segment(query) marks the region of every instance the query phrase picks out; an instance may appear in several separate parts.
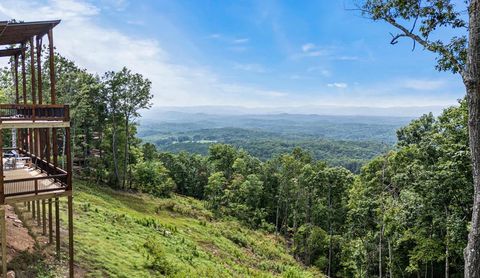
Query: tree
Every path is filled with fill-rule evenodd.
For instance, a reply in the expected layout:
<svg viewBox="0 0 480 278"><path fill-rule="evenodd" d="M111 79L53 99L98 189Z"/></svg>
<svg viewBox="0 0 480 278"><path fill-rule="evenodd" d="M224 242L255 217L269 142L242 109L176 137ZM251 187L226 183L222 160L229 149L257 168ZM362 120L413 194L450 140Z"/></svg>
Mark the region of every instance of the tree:
<svg viewBox="0 0 480 278"><path fill-rule="evenodd" d="M135 165L134 174L134 186L139 190L143 192L149 193L156 196L163 197L169 196L175 188L175 182L170 178L168 170L165 168L161 162L152 162L148 161L146 162L141 162Z"/></svg>
<svg viewBox="0 0 480 278"><path fill-rule="evenodd" d="M156 159L158 155L157 150L155 145L151 143L146 143L142 145L142 149L143 155L145 161L152 161Z"/></svg>
<svg viewBox="0 0 480 278"><path fill-rule="evenodd" d="M367 0L358 5L364 15L370 16L375 21L381 20L386 22L398 29L399 33L392 36L391 44L396 44L400 38L409 38L426 49L437 54L437 69L443 71L449 71L460 74L465 85L468 104L469 143L471 154L474 192L471 225L467 245L464 252L465 268L465 277L472 278L480 277L480 221L480 0L465 0L466 7L458 7L451 0L428 0L424 1L412 0L403 1L395 0ZM450 41L433 40L431 35L436 30L443 27L447 27L455 29L464 28L468 31L468 35L451 36ZM463 18L462 10L468 10L468 20Z"/></svg>
<svg viewBox="0 0 480 278"><path fill-rule="evenodd" d="M151 89L151 82L140 74L135 74L124 67L120 72L107 72L104 77L105 88L110 110L112 117L112 144L116 183L119 181L119 171L117 153L117 118L121 117L124 122L125 135L124 154L122 181L122 187L126 189L127 174L127 170L129 163L129 138L131 133L129 125L131 120L139 116L139 110L149 108L151 105L150 101L153 96L150 91Z"/></svg>

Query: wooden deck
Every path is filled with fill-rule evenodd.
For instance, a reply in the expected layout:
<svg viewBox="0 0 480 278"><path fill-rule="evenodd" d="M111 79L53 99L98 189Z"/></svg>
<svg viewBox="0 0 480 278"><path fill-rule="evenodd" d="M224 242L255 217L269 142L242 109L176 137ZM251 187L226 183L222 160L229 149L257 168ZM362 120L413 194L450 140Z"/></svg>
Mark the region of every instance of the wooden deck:
<svg viewBox="0 0 480 278"><path fill-rule="evenodd" d="M31 200L51 198L63 196L70 194L70 192L66 192L65 188L60 183L48 178L46 174L39 172L41 171L26 167L24 168L4 171L4 187L6 198L6 203L13 203ZM42 178L37 180L31 180L31 178ZM37 191L37 194L30 192ZM21 193L25 191L25 195Z"/></svg>
<svg viewBox="0 0 480 278"><path fill-rule="evenodd" d="M70 122L66 121L56 121L38 120L34 121L30 120L10 120L6 119L8 120L2 120L0 123L0 128L5 129L15 128L19 129L24 128L63 128L68 127L70 126Z"/></svg>

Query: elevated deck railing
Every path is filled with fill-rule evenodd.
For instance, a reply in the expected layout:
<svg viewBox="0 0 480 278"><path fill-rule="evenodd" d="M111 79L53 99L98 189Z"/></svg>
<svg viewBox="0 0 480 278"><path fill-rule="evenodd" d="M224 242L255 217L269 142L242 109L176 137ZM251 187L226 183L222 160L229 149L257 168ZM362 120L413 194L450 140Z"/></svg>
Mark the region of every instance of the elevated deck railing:
<svg viewBox="0 0 480 278"><path fill-rule="evenodd" d="M65 182L67 179L67 174L58 174L60 175L55 175L36 177L26 178L7 180L4 181L4 196L7 197L32 194L37 195L40 193L43 193L56 191L65 190L67 186ZM55 183L55 186L50 186L43 184L47 182Z"/></svg>
<svg viewBox="0 0 480 278"><path fill-rule="evenodd" d="M4 121L8 120L9 121L44 121L69 121L69 116L68 105L64 105L46 104L42 105L38 104L0 104L0 120Z"/></svg>
<svg viewBox="0 0 480 278"><path fill-rule="evenodd" d="M9 178L8 175L3 177L3 189L4 197L8 197L33 194L36 195L47 192L71 190L71 186L69 186L69 179L67 171L64 170L20 148L6 148L3 150L15 150L19 153L21 157L28 157L31 162L31 166L39 170L42 176L31 177L23 178ZM4 170L4 175L9 172Z"/></svg>
<svg viewBox="0 0 480 278"><path fill-rule="evenodd" d="M46 161L20 148L15 149L23 156L25 157L29 157L30 158L33 165L41 171L45 173L50 176L62 176L67 174L67 171L58 167L55 167L53 164ZM63 179L58 181L65 183L67 183L67 178L66 177Z"/></svg>

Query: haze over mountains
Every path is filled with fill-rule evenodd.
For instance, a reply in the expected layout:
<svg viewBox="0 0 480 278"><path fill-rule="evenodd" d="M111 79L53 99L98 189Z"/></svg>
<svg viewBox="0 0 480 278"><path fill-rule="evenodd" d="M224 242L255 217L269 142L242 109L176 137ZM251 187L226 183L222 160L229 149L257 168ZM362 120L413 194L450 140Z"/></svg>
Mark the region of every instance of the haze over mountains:
<svg viewBox="0 0 480 278"><path fill-rule="evenodd" d="M198 113L218 115L253 115L276 114L299 114L306 115L310 114L319 115L346 116L382 116L405 117L417 117L430 112L437 116L446 106L406 106L378 107L356 106L344 106L324 105L320 106L314 105L310 106L274 107L253 107L231 106L157 106L153 107L149 110L142 112L142 116L146 119L152 118L157 120L159 113L169 112Z"/></svg>

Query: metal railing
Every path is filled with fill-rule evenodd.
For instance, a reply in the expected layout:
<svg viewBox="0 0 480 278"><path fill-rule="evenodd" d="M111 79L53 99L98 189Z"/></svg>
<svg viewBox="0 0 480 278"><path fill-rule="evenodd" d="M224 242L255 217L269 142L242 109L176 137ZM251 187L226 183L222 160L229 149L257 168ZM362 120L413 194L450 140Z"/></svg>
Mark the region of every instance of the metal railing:
<svg viewBox="0 0 480 278"><path fill-rule="evenodd" d="M18 121L22 121L26 120L35 121L39 120L46 121L69 121L69 116L68 105L61 105L47 104L43 105L35 104L0 104L0 120Z"/></svg>

